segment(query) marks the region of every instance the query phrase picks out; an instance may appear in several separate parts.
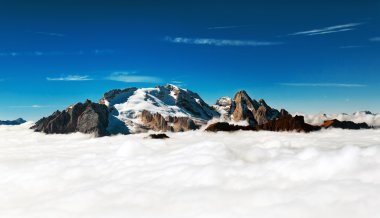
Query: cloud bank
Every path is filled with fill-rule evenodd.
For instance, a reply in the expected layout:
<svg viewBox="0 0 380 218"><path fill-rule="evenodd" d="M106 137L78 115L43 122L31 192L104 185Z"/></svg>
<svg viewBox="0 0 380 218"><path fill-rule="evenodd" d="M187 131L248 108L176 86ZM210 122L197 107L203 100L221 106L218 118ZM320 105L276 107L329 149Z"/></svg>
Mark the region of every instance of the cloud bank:
<svg viewBox="0 0 380 218"><path fill-rule="evenodd" d="M238 40L222 39L202 38L194 38L176 37L174 38L170 37L166 37L165 40L166 41L173 43L180 44L185 44L202 45L223 46L250 46L254 47L259 46L269 46L283 44L280 42L258 41L250 40Z"/></svg>
<svg viewBox="0 0 380 218"><path fill-rule="evenodd" d="M326 120L337 119L341 121L352 121L356 123L360 123L364 122L366 123L370 126L380 127L380 114L378 113L373 114L367 111L359 111L352 114L347 114L343 113L339 114L326 114L322 113L318 114L310 114L296 113L293 115L303 115L306 122L313 125L320 125Z"/></svg>
<svg viewBox="0 0 380 218"><path fill-rule="evenodd" d="M169 140L157 140L145 139L146 134L97 138L81 134L61 135L45 135L31 131L27 125L12 127L0 126L0 194L0 217L15 218L33 217L44 218L58 217L89 218L111 217L116 218L128 217L205 218L215 217L222 218L238 217L285 218L303 217L312 218L355 218L360 217L377 218L380 199L380 146L380 130L361 130L357 131L329 130L309 134L262 132L208 133L199 131L171 134Z"/></svg>
<svg viewBox="0 0 380 218"><path fill-rule="evenodd" d="M323 28L310 30L297 32L288 35L305 35L310 36L317 35L321 35L334 33L343 32L355 30L354 26L355 27L356 27L363 24L364 23L350 23L346 24L338 25L326 27Z"/></svg>

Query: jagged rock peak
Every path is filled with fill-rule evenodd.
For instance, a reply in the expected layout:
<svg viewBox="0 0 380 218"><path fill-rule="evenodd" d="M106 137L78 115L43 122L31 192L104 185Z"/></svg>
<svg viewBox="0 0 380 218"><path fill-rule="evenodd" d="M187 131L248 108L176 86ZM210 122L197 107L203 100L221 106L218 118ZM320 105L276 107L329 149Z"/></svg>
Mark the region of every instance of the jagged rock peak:
<svg viewBox="0 0 380 218"><path fill-rule="evenodd" d="M257 102L261 103L259 104L265 107L269 107L265 101L264 99L259 99L259 101Z"/></svg>
<svg viewBox="0 0 380 218"><path fill-rule="evenodd" d="M216 104L212 107L222 115L222 121L228 121L229 116L234 122L247 121L249 125L253 126L262 124L277 118L281 115L279 111L268 106L266 102L262 99L259 100L259 102L253 99L249 96L245 90L241 90L237 92L232 100L228 98L222 98L218 99Z"/></svg>
<svg viewBox="0 0 380 218"><path fill-rule="evenodd" d="M34 126L30 128L33 129L37 132L43 132L48 134L61 133L70 133L77 132L88 133L92 133L96 136L104 136L109 134L106 129L108 125L108 114L109 116L108 108L104 105L96 103L91 102L90 100L87 100L83 103L77 103L69 107L61 112L57 110L53 114L48 117L45 117L36 122Z"/></svg>

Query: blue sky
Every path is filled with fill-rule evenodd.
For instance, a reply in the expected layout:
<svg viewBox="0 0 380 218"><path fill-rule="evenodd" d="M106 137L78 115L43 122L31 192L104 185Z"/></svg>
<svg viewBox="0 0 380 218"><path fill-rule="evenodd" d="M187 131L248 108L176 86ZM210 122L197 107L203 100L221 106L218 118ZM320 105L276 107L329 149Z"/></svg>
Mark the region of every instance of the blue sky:
<svg viewBox="0 0 380 218"><path fill-rule="evenodd" d="M85 1L15 1L0 4L0 119L13 119L19 117L34 120L79 101L90 99L96 101L107 91L114 88L139 87L151 87L161 84L172 83L197 92L211 105L220 96L233 96L237 90L244 89L254 98L264 98L273 107L309 113L327 112L331 113L364 110L380 112L380 1L337 1L246 1Z"/></svg>

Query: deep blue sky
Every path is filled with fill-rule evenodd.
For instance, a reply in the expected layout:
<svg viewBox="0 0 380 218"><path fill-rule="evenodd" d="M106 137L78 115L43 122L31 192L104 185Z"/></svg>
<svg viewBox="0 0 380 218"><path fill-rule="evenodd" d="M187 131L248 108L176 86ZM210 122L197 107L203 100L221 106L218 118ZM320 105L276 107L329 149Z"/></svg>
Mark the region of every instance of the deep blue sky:
<svg viewBox="0 0 380 218"><path fill-rule="evenodd" d="M174 83L199 93L210 105L220 96L233 96L237 90L244 89L254 98L264 98L274 107L309 113L326 112L330 113L363 110L380 111L380 0L350 1L346 0L312 1L178 1L110 1L36 1L0 1L0 119L13 119L19 117L34 120L86 98L96 101L108 90L115 88L138 87L152 87L159 84Z"/></svg>

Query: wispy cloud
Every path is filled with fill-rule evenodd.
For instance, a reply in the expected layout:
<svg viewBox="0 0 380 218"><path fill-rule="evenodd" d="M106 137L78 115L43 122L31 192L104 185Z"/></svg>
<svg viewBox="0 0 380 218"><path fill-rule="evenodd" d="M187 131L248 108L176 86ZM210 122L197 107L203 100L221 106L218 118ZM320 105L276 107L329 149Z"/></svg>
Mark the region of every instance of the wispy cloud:
<svg viewBox="0 0 380 218"><path fill-rule="evenodd" d="M212 30L227 29L234 29L239 28L248 27L251 25L230 25L226 26L217 26L209 27L206 29Z"/></svg>
<svg viewBox="0 0 380 218"><path fill-rule="evenodd" d="M288 35L308 35L306 36L321 35L328 34L342 32L350 31L355 29L354 27L364 24L362 23L350 23L346 24L338 25L311 30L296 32Z"/></svg>
<svg viewBox="0 0 380 218"><path fill-rule="evenodd" d="M367 87L367 85L365 84L344 83L280 83L280 85L287 86L304 87L333 87L352 88Z"/></svg>
<svg viewBox="0 0 380 218"><path fill-rule="evenodd" d="M115 53L115 50L109 49L96 49L92 51L93 54L98 55L110 55Z"/></svg>
<svg viewBox="0 0 380 218"><path fill-rule="evenodd" d="M264 41L244 40L238 40L222 39L202 38L194 38L174 37L176 38L169 37L165 37L165 41L172 42L170 43L187 44L202 45L223 46L254 46L252 47L259 46L269 46L282 44L282 42L274 42Z"/></svg>
<svg viewBox="0 0 380 218"><path fill-rule="evenodd" d="M380 42L380 37L373 37L369 39L370 41L375 42Z"/></svg>
<svg viewBox="0 0 380 218"><path fill-rule="evenodd" d="M86 75L69 75L67 76L57 77L51 78L53 77L47 77L46 80L51 81L86 81L93 80L90 76Z"/></svg>
<svg viewBox="0 0 380 218"><path fill-rule="evenodd" d="M108 80L123 82L130 83L160 83L163 81L160 78L152 76L138 75L134 72L115 72L105 78Z"/></svg>
<svg viewBox="0 0 380 218"><path fill-rule="evenodd" d="M341 46L338 48L345 49L349 49L362 48L366 46L358 45L348 45L346 46Z"/></svg>
<svg viewBox="0 0 380 218"><path fill-rule="evenodd" d="M187 85L183 82L178 80L172 80L170 83L176 86L181 87L183 87Z"/></svg>
<svg viewBox="0 0 380 218"><path fill-rule="evenodd" d="M43 56L62 56L66 55L68 56L73 55L71 56L90 55L109 55L114 53L116 51L109 49L94 49L96 50L86 51L81 51L83 50L75 51L30 51L26 52L22 51L12 52L0 52L0 57L11 57L28 56L32 57Z"/></svg>
<svg viewBox="0 0 380 218"><path fill-rule="evenodd" d="M50 32L33 32L36 34L49 36L54 37L65 37L65 35L60 33Z"/></svg>
<svg viewBox="0 0 380 218"><path fill-rule="evenodd" d="M7 106L10 108L41 108L56 107L52 105L40 105L34 104L36 105L23 105L19 106L21 105L15 106Z"/></svg>

